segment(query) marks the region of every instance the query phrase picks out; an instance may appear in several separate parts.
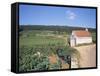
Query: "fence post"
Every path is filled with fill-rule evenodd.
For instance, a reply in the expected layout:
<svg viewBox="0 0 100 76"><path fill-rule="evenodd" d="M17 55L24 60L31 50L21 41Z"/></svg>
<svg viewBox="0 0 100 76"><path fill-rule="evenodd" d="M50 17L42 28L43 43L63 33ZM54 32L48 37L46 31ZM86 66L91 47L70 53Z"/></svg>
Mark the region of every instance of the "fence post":
<svg viewBox="0 0 100 76"><path fill-rule="evenodd" d="M69 69L71 69L71 57L72 56L68 55L64 58L66 58L66 61L69 65Z"/></svg>

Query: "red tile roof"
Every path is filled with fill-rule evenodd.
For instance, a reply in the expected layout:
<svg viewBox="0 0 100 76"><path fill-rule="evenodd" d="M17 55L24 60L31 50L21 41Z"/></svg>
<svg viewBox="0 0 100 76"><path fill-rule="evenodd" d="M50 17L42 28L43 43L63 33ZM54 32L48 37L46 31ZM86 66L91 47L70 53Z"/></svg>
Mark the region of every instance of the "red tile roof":
<svg viewBox="0 0 100 76"><path fill-rule="evenodd" d="M75 30L77 31L73 31L76 36L79 37L91 37L91 33L89 31L83 30Z"/></svg>

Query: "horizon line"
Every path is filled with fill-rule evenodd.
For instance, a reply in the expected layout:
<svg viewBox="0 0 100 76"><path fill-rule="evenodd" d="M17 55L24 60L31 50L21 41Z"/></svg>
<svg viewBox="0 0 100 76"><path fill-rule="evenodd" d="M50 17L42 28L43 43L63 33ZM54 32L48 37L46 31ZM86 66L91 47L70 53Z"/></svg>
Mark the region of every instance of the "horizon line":
<svg viewBox="0 0 100 76"><path fill-rule="evenodd" d="M62 26L66 27L64 26L69 27L74 27L87 28L92 28L96 29L96 27L92 27L82 26L77 26L69 25L71 26L67 25L52 25L54 24L47 25L49 24L46 25L42 24L44 25L40 25L30 24L22 24L18 26Z"/></svg>

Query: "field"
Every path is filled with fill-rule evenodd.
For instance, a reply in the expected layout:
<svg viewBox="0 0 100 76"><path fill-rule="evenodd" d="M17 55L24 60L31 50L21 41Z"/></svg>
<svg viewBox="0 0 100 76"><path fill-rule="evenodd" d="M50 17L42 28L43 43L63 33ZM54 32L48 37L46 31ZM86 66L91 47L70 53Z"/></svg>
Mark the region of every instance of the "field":
<svg viewBox="0 0 100 76"><path fill-rule="evenodd" d="M76 55L76 57L79 57L79 52L75 49L70 47L69 44L70 31L69 32L65 30L62 26L62 29L57 27L56 26L54 30L53 26L51 29L51 27L47 28L37 27L33 28L33 29L29 27L25 28L25 26L23 30L22 28L19 33L20 37L19 38L19 71L31 71L44 70L48 70L65 69L70 69L70 64L69 62L71 61L68 61L67 56L71 56ZM94 43L95 41L95 33L93 33ZM41 30L39 29L41 28Z"/></svg>
<svg viewBox="0 0 100 76"><path fill-rule="evenodd" d="M26 31L22 32L21 41L23 42L19 45L31 46L38 45L54 45L58 44L59 45L63 45L64 44L64 40L60 38L56 38L56 37L53 33L52 35L52 31L39 31L35 30L37 31ZM50 35L49 36L49 34L50 34Z"/></svg>

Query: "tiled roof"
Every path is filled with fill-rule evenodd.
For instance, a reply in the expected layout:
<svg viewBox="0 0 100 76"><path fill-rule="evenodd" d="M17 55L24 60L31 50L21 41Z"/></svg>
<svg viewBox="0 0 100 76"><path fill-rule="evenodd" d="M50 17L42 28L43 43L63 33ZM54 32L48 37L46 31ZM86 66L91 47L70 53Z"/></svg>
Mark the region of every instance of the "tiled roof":
<svg viewBox="0 0 100 76"><path fill-rule="evenodd" d="M72 32L75 34L73 35L76 35L78 37L91 37L91 33L89 31L83 30L76 30Z"/></svg>

